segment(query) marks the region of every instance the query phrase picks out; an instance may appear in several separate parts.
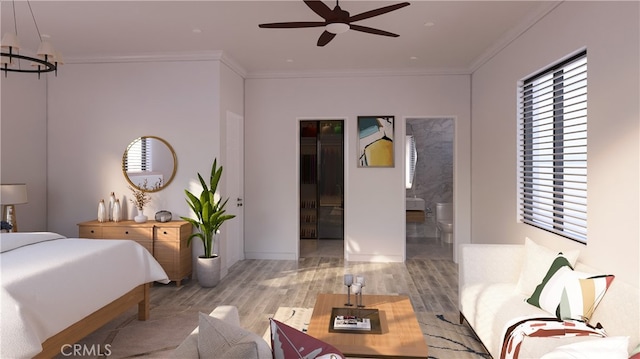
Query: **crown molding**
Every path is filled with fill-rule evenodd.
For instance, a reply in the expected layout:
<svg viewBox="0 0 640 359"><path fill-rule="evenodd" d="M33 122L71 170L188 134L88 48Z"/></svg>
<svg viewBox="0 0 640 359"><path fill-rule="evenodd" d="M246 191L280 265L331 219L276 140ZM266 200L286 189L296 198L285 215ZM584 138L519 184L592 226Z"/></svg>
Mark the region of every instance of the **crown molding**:
<svg viewBox="0 0 640 359"><path fill-rule="evenodd" d="M286 71L276 72L278 71L251 72L247 74L246 79L271 79L294 78L323 78L346 77L373 77L396 76L427 76L450 75L470 75L469 71L465 69L448 68L434 69L414 68L416 69L370 69L366 70L358 69L333 70L311 71Z"/></svg>
<svg viewBox="0 0 640 359"><path fill-rule="evenodd" d="M507 32L472 63L468 70L468 72L472 74L496 55L510 45L514 41L527 31L558 6L565 1L546 1L541 3L537 10L533 12L517 25Z"/></svg>
<svg viewBox="0 0 640 359"><path fill-rule="evenodd" d="M177 53L155 53L131 55L118 55L91 57L71 57L66 59L65 64L83 64L116 63L162 62L198 61L219 61L230 67L234 71L244 78L247 72L237 61L222 51L207 51L205 52Z"/></svg>

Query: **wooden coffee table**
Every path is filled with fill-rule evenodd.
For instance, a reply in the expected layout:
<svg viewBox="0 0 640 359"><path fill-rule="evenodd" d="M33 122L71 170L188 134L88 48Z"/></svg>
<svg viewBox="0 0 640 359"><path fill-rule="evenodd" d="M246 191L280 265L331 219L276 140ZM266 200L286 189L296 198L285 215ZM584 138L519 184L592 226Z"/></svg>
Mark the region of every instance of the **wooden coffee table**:
<svg viewBox="0 0 640 359"><path fill-rule="evenodd" d="M310 335L334 346L346 356L373 358L428 358L428 348L410 301L407 296L380 295L363 295L363 303L366 308L374 308L379 310L382 334L346 333L329 332L332 308L337 307L345 307L346 294L319 294L317 298L307 332ZM355 303L353 295L350 302Z"/></svg>

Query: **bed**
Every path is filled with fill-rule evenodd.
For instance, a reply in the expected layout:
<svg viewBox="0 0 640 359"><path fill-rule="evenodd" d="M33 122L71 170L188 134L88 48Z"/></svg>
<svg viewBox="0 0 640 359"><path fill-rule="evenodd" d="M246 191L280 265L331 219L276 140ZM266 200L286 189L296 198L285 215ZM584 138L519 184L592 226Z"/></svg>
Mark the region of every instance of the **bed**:
<svg viewBox="0 0 640 359"><path fill-rule="evenodd" d="M52 232L36 232L32 233L0 233L0 279L2 284L0 298L0 358L52 357L58 355L62 345L74 343L137 304L138 308L138 319L145 320L149 315L149 286L154 281L168 283L169 279L162 268L146 249L134 241L126 240L103 240L68 238Z"/></svg>

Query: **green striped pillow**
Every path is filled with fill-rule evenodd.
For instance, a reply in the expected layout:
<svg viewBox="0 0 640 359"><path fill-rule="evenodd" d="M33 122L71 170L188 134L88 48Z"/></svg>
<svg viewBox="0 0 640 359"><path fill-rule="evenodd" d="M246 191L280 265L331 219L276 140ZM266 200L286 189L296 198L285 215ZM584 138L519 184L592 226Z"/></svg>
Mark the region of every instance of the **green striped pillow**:
<svg viewBox="0 0 640 359"><path fill-rule="evenodd" d="M554 315L560 319L570 319L588 322L599 303L614 279L614 275L595 275L574 271L569 262L564 256L558 255L549 269L543 280L536 288L531 297L527 299L528 303L538 307Z"/></svg>

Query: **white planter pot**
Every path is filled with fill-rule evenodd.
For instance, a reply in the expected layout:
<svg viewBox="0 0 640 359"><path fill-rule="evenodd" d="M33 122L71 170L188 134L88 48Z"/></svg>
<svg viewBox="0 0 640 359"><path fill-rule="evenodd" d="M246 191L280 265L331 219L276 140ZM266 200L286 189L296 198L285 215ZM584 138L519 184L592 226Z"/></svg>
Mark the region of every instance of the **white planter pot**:
<svg viewBox="0 0 640 359"><path fill-rule="evenodd" d="M220 280L221 270L221 260L219 256L208 258L198 257L196 264L196 275L200 286L205 287L215 287Z"/></svg>

